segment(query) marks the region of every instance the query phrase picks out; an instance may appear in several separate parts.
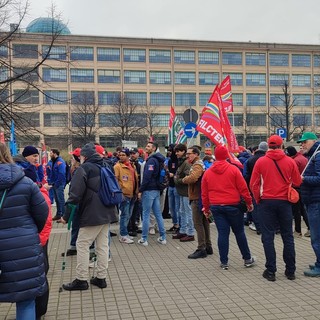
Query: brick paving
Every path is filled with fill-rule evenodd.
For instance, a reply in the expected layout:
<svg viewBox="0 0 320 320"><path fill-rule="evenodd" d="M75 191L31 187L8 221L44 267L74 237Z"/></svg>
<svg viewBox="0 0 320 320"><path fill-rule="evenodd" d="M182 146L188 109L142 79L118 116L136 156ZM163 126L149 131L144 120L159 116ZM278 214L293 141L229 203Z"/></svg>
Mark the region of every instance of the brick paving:
<svg viewBox="0 0 320 320"><path fill-rule="evenodd" d="M156 242L158 234L149 237L149 247L138 246L136 237L134 245L121 244L116 237L112 238L111 251L113 260L109 263L108 288L102 289L92 286L87 291L75 292L59 291L62 262L61 252L63 252L67 235L67 227L55 223L50 240L49 247L50 268L48 278L50 285L50 300L45 320L60 320L75 319L92 320L96 319L125 320L134 319L138 320L197 319L205 320L210 319L251 319L255 320L290 319L304 319L313 320L320 319L320 305L319 300L320 278L307 278L303 276L303 271L309 263L314 263L314 257L309 238L295 239L297 258L297 280L289 281L284 275L284 264L282 260L282 242L280 236L276 236L276 242L278 261L277 281L272 283L261 277L264 267L264 256L260 237L246 227L247 236L252 254L258 258L257 264L252 268L245 268L233 235L230 236L229 270L220 270L216 242L217 233L214 225L211 225L211 232L214 245L214 255L203 259L191 260L186 257L196 249L196 242L182 243L168 235L168 242L166 246L161 245ZM68 257L63 277L64 284L75 278L76 256ZM0 304L0 319L11 320L15 319L15 305ZM118 233L118 225L114 225L110 228ZM165 221L167 229L171 226L170 220Z"/></svg>

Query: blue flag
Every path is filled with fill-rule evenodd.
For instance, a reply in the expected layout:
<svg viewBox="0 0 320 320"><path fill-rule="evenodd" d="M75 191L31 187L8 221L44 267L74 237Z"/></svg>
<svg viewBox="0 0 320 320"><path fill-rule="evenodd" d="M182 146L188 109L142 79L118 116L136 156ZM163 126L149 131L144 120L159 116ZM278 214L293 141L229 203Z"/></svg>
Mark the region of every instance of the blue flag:
<svg viewBox="0 0 320 320"><path fill-rule="evenodd" d="M17 151L15 135L15 131L14 120L12 120L11 124L10 141L10 151L12 156L13 156L17 155Z"/></svg>

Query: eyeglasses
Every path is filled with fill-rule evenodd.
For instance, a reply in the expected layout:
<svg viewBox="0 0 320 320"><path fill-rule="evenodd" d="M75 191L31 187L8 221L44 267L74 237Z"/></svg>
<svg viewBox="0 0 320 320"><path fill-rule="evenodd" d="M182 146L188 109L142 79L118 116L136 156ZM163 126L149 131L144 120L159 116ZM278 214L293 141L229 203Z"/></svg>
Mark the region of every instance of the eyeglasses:
<svg viewBox="0 0 320 320"><path fill-rule="evenodd" d="M186 155L196 154L192 152L193 153L186 153Z"/></svg>

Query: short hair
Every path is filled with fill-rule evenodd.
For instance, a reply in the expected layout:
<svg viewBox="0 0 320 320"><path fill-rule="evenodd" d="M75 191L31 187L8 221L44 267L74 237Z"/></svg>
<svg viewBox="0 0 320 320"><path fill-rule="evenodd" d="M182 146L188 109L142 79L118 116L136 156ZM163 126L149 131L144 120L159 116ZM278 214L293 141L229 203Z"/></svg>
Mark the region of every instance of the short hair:
<svg viewBox="0 0 320 320"><path fill-rule="evenodd" d="M148 144L152 144L155 148L157 151L158 147L158 143L152 141L148 141Z"/></svg>
<svg viewBox="0 0 320 320"><path fill-rule="evenodd" d="M185 151L186 153L187 149L187 148L185 144L180 144L182 143L178 144L174 147L174 151Z"/></svg>
<svg viewBox="0 0 320 320"><path fill-rule="evenodd" d="M201 152L202 148L202 147L198 145L194 145L190 148L194 148L193 147L198 149L199 151L200 152ZM200 154L201 153L199 153L199 154Z"/></svg>
<svg viewBox="0 0 320 320"><path fill-rule="evenodd" d="M187 148L193 151L192 152L198 155L200 155L200 151L197 147L194 146Z"/></svg>
<svg viewBox="0 0 320 320"><path fill-rule="evenodd" d="M55 148L51 148L51 152L57 154L59 156L60 155L60 151L59 150Z"/></svg>

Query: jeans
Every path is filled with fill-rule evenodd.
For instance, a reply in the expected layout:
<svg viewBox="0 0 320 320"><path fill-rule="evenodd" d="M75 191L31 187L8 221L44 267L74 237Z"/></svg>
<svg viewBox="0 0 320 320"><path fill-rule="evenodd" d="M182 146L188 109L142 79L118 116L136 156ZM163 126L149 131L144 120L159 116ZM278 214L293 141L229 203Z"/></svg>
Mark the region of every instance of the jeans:
<svg viewBox="0 0 320 320"><path fill-rule="evenodd" d="M53 188L50 188L49 191L49 197L52 205L54 202L54 193Z"/></svg>
<svg viewBox="0 0 320 320"><path fill-rule="evenodd" d="M259 214L262 237L261 237L266 258L266 262L265 266L269 272L274 273L277 271L276 262L276 253L274 243L275 232L279 226L284 247L283 248L283 259L286 265L286 274L292 274L296 271L295 260L295 251L293 234L292 223L292 210L290 202L283 200L261 200L259 207Z"/></svg>
<svg viewBox="0 0 320 320"><path fill-rule="evenodd" d="M55 186L53 186L54 196L56 202L57 212L57 216L63 217L62 216L64 215L65 211L65 204L64 191L64 187L65 186L61 185L57 187Z"/></svg>
<svg viewBox="0 0 320 320"><path fill-rule="evenodd" d="M120 207L120 213L121 211L120 218L120 236L124 237L128 235L128 224L131 217L134 205L135 200L134 198L124 197L125 199L121 202Z"/></svg>
<svg viewBox="0 0 320 320"><path fill-rule="evenodd" d="M246 236L245 234L243 221L244 215L237 207L231 206L226 206L212 205L210 209L214 217L215 222L218 233L218 246L220 258L220 262L223 264L228 264L229 240L230 231L230 227L236 238L237 243L239 248L242 255L242 259L247 260L251 260L251 255Z"/></svg>
<svg viewBox="0 0 320 320"><path fill-rule="evenodd" d="M142 240L147 241L148 237L149 228L150 212L152 208L152 210L155 216L157 222L160 235L161 239L164 240L166 239L166 234L164 226L164 223L161 210L160 207L160 191L158 190L146 190L148 191L143 191L142 196L142 209L143 207L142 216L143 220L142 229Z"/></svg>
<svg viewBox="0 0 320 320"><path fill-rule="evenodd" d="M189 197L179 196L180 198L180 203L179 214L181 223L180 224L180 229L179 233L183 234L187 234L189 236L193 236L195 233L194 225L192 217L192 210L189 201Z"/></svg>
<svg viewBox="0 0 320 320"><path fill-rule="evenodd" d="M179 214L180 198L175 187L168 187L168 192L169 208L172 219L172 223L175 225L179 225Z"/></svg>
<svg viewBox="0 0 320 320"><path fill-rule="evenodd" d="M304 205L301 200L301 197L298 202L292 204L292 211L294 219L295 225L295 231L299 233L301 233L302 232L301 227L301 218L302 216L308 229L310 229L306 211Z"/></svg>
<svg viewBox="0 0 320 320"><path fill-rule="evenodd" d="M310 229L310 232L311 244L316 256L316 262L315 264L317 268L320 268L320 203L313 203L306 206L307 208L307 212Z"/></svg>
<svg viewBox="0 0 320 320"><path fill-rule="evenodd" d="M36 319L35 306L35 301L34 299L32 300L28 300L17 302L16 303L16 320L25 320L27 319L34 320Z"/></svg>

